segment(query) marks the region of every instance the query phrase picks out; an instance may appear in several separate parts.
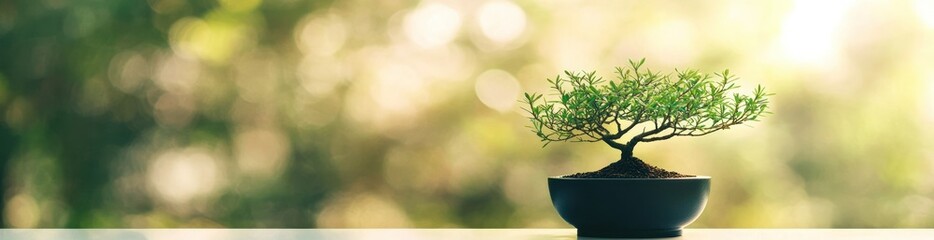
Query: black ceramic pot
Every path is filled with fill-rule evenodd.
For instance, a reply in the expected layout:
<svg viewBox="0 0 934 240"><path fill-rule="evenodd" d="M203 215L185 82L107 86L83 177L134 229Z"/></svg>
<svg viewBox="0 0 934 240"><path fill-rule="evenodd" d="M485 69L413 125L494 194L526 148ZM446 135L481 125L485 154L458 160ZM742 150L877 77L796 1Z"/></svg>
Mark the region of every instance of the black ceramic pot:
<svg viewBox="0 0 934 240"><path fill-rule="evenodd" d="M552 201L560 216L566 221L577 228L580 237L639 238L670 237L681 236L681 229L699 217L706 204L710 186L710 177L698 175L698 177L651 179L623 178L573 178L551 177L547 180Z"/></svg>

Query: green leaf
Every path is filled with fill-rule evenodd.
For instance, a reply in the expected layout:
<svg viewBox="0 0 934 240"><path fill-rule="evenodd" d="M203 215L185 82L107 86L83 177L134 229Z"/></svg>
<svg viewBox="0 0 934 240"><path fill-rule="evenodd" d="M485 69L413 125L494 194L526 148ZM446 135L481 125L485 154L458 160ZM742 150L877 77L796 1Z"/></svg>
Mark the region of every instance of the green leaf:
<svg viewBox="0 0 934 240"><path fill-rule="evenodd" d="M600 141L604 134L617 134L617 132L605 133L604 124L625 126L633 122L642 123L648 128L664 124L688 132L711 133L747 121L756 121L763 114L768 114L768 96L774 96L758 84L750 96L731 91L739 88L729 70L712 74L702 73L694 69L674 70L674 74L664 74L643 68L646 59L630 60L627 68L615 67L617 78L609 81L597 76L595 71L566 71L552 79L546 79L554 92L548 96L558 96L558 100L552 100L539 93L525 93L526 112L530 112L533 131L546 143L556 141Z"/></svg>

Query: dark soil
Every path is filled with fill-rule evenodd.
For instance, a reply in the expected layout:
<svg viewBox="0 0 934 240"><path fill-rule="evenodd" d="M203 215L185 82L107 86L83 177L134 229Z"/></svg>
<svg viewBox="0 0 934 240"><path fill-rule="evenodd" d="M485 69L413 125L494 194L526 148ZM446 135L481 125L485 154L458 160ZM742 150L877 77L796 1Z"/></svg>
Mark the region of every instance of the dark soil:
<svg viewBox="0 0 934 240"><path fill-rule="evenodd" d="M695 175L686 175L656 167L645 163L641 160L633 156L632 158L615 162L597 171L589 172L577 173L565 176L563 178L670 178L693 177Z"/></svg>

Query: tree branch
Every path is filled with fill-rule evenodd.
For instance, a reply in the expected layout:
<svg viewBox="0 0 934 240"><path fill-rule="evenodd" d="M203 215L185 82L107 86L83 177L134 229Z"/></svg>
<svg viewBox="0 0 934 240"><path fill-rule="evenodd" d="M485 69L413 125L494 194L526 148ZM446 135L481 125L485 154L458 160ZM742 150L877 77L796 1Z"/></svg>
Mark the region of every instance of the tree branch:
<svg viewBox="0 0 934 240"><path fill-rule="evenodd" d="M674 127L672 127L672 132L666 135L664 135L656 137L649 137L647 136L639 141L643 142L650 142L662 140L665 140L675 136L678 136L678 134L683 132Z"/></svg>
<svg viewBox="0 0 934 240"><path fill-rule="evenodd" d="M634 145L637 143L642 141L645 137L653 135L662 132L670 127L668 123L664 123L657 128L637 135L630 140L627 144L628 145Z"/></svg>
<svg viewBox="0 0 934 240"><path fill-rule="evenodd" d="M617 119L617 126L618 130L615 134L606 136L614 140L621 138L622 136L633 128L640 123L645 122L640 118L642 118L642 114L641 111L625 129L620 129L621 126Z"/></svg>
<svg viewBox="0 0 934 240"><path fill-rule="evenodd" d="M619 150L624 151L626 147L626 145L616 142L612 139L604 138L602 140L610 146L614 148Z"/></svg>

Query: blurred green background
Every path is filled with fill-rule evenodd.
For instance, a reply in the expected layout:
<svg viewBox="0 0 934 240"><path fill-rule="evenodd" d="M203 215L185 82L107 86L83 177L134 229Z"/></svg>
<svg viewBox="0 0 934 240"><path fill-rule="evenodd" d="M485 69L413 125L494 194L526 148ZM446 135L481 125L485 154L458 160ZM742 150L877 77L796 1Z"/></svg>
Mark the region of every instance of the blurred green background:
<svg viewBox="0 0 934 240"><path fill-rule="evenodd" d="M650 163L679 172L713 176L712 193L705 212L692 227L934 227L934 1L727 1L542 1L520 0L446 1L157 0L135 1L0 0L0 225L8 227L568 227L551 208L545 177L595 170L617 159L618 152L599 143L556 143L542 149L517 104L520 92L546 90L545 79L566 70L594 70L606 77L629 59L647 58L647 67L662 71L688 67L711 73L729 68L747 90L759 83L775 94L770 116L761 121L699 138L684 138L638 146L635 154Z"/></svg>

